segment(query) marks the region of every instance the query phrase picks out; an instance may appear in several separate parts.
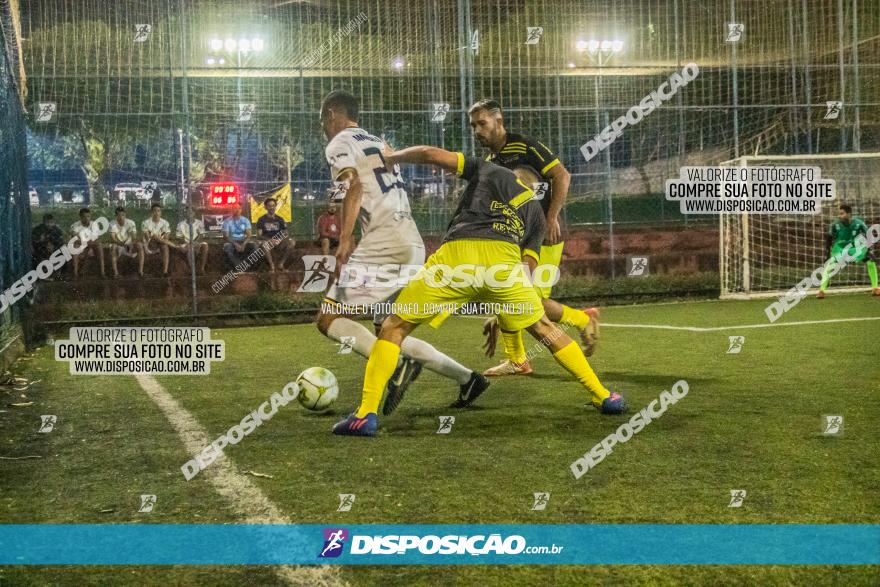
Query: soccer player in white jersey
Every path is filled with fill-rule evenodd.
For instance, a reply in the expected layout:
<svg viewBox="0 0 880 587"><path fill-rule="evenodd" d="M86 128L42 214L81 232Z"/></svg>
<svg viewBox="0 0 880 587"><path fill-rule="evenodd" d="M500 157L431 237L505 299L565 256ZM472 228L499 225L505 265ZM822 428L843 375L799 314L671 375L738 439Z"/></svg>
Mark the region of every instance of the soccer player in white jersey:
<svg viewBox="0 0 880 587"><path fill-rule="evenodd" d="M398 166L388 171L382 153L384 142L358 126L359 101L346 91L333 91L323 99L320 118L323 131L329 141L325 152L333 180L344 195L342 206L342 225L336 255L339 278L328 290L317 319L318 330L333 340L349 346L359 355L367 359L376 340L376 335L350 317L376 306L382 307L393 301L406 282L425 261L424 244L412 217L407 194ZM383 410L386 415L399 405L407 386L417 377L422 366L453 380L459 385L459 398L455 405L461 407L469 405L490 385L486 378L445 355L426 342L409 337L401 348L402 360L388 385ZM358 217L361 225L361 240L355 247L353 233ZM388 312L373 313L377 331Z"/></svg>
<svg viewBox="0 0 880 587"><path fill-rule="evenodd" d="M119 277L118 266L118 259L121 255L138 258L138 274L143 278L144 252L143 243L136 241L137 229L134 221L127 218L125 208L120 206L115 209L116 217L109 230L111 237L111 260L114 279Z"/></svg>

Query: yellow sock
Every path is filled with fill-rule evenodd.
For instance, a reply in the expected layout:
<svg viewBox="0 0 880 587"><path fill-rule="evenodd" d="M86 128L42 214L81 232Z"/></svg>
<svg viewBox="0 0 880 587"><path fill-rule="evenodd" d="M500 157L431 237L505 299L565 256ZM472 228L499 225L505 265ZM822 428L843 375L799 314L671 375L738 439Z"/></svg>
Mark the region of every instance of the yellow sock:
<svg viewBox="0 0 880 587"><path fill-rule="evenodd" d="M561 349L553 353L555 359L581 383L593 396L592 402L598 405L606 398L610 396L610 392L603 386L589 364L578 345L573 341Z"/></svg>
<svg viewBox="0 0 880 587"><path fill-rule="evenodd" d="M580 330L583 330L589 322L590 318L585 312L563 305L562 306L562 316L559 322L562 324L573 326Z"/></svg>
<svg viewBox="0 0 880 587"><path fill-rule="evenodd" d="M505 353L508 359L516 363L524 363L526 360L526 354L523 342L521 331L508 332L502 330L501 335L503 342Z"/></svg>
<svg viewBox="0 0 880 587"><path fill-rule="evenodd" d="M400 353L400 347L395 344L385 340L380 339L375 342L367 363L363 388L361 403L356 413L356 417L363 418L369 413L377 413L386 386L396 368Z"/></svg>

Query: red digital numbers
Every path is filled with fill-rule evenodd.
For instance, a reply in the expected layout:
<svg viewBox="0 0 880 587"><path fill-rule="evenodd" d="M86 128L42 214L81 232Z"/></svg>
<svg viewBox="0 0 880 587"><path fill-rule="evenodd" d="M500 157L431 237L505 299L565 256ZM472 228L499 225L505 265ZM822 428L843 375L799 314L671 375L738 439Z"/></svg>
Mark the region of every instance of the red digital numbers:
<svg viewBox="0 0 880 587"><path fill-rule="evenodd" d="M225 206L230 206L238 203L238 187L236 184L228 183L224 183L220 184L216 184L212 186L210 199L211 205L220 207Z"/></svg>

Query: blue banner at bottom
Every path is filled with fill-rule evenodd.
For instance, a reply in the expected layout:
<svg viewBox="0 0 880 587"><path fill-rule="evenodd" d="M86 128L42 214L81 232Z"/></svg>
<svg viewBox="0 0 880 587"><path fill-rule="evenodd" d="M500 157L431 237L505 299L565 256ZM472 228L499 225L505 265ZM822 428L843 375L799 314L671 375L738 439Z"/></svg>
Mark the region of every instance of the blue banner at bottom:
<svg viewBox="0 0 880 587"><path fill-rule="evenodd" d="M125 525L36 525L0 525L0 565L163 565L456 564L596 564L847 565L880 565L880 525L472 525L173 525L151 524Z"/></svg>

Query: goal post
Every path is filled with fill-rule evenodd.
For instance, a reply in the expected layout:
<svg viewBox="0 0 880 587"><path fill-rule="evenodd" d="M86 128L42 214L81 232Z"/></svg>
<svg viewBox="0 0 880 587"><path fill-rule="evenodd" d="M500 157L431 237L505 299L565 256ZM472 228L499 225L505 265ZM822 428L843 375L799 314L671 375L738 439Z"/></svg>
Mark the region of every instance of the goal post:
<svg viewBox="0 0 880 587"><path fill-rule="evenodd" d="M757 167L811 166L820 168L822 178L835 180L836 186L836 199L822 202L820 213L811 215L779 214L721 214L719 218L719 266L721 299L774 297L786 292L826 262L825 236L837 216L840 204L850 204L856 217L862 218L869 227L880 222L880 153L853 153L848 154L746 156L723 162L720 166ZM829 292L868 291L869 283L864 263L849 263L831 279Z"/></svg>

